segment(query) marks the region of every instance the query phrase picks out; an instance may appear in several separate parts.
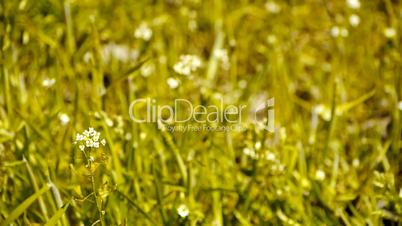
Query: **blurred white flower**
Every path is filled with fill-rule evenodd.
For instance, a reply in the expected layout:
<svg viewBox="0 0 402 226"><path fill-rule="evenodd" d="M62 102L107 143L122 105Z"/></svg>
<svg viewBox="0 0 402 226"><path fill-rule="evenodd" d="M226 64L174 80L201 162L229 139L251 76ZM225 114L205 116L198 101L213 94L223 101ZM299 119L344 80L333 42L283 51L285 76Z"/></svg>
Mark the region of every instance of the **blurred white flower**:
<svg viewBox="0 0 402 226"><path fill-rule="evenodd" d="M334 26L332 27L330 32L331 36L335 38L340 36L345 37L349 36L347 35L349 34L347 29L342 27Z"/></svg>
<svg viewBox="0 0 402 226"><path fill-rule="evenodd" d="M261 142L257 141L259 142L256 142L254 146L256 148L254 149L258 149L257 150L261 148L262 145Z"/></svg>
<svg viewBox="0 0 402 226"><path fill-rule="evenodd" d="M245 147L243 150L243 153L248 156L251 155L252 152L251 151L249 148Z"/></svg>
<svg viewBox="0 0 402 226"><path fill-rule="evenodd" d="M189 215L189 211L188 207L184 204L182 204L177 208L177 212L180 217L184 218L188 216Z"/></svg>
<svg viewBox="0 0 402 226"><path fill-rule="evenodd" d="M358 15L354 14L352 14L349 18L349 22L351 26L356 27L360 24L360 17Z"/></svg>
<svg viewBox="0 0 402 226"><path fill-rule="evenodd" d="M146 23L141 23L139 27L135 30L134 35L135 37L139 39L143 39L145 41L149 41L151 38L153 33L152 31Z"/></svg>
<svg viewBox="0 0 402 226"><path fill-rule="evenodd" d="M280 4L279 6L276 2L272 1L268 1L265 5L266 10L271 13L275 14L280 12L281 10Z"/></svg>
<svg viewBox="0 0 402 226"><path fill-rule="evenodd" d="M202 66L202 62L200 58L198 56L194 55L181 55L180 57L180 61L175 64L173 68L175 71L176 72L180 74L189 76L193 72L194 72L199 68Z"/></svg>
<svg viewBox="0 0 402 226"><path fill-rule="evenodd" d="M318 105L313 107L313 111L314 113L319 115L323 119L326 121L329 121L331 117L331 109L326 106L322 104Z"/></svg>
<svg viewBox="0 0 402 226"><path fill-rule="evenodd" d="M275 35L271 34L267 36L267 40L268 44L272 45L276 43L277 41L277 39Z"/></svg>
<svg viewBox="0 0 402 226"><path fill-rule="evenodd" d="M325 172L321 170L317 170L315 173L315 179L320 180L320 181L324 180L326 176Z"/></svg>
<svg viewBox="0 0 402 226"><path fill-rule="evenodd" d="M358 0L346 0L346 2L349 8L354 9L359 9L361 5L360 1Z"/></svg>
<svg viewBox="0 0 402 226"><path fill-rule="evenodd" d="M274 161L276 158L275 154L274 154L270 152L269 151L266 155L266 159L269 161Z"/></svg>
<svg viewBox="0 0 402 226"><path fill-rule="evenodd" d="M48 79L50 78L45 78L42 82L42 86L46 88L50 88L51 87L55 84L56 80L54 78Z"/></svg>
<svg viewBox="0 0 402 226"><path fill-rule="evenodd" d="M76 139L74 143L77 144L79 144L79 149L82 151L84 151L86 147L89 148L99 148L99 146L100 132L99 132L94 129L90 127L81 134L79 133L76 134ZM101 139L103 140L100 142L104 147L106 143L105 139Z"/></svg>
<svg viewBox="0 0 402 226"><path fill-rule="evenodd" d="M155 67L154 64L150 63L148 64L146 64L141 67L140 72L143 77L148 77L155 71Z"/></svg>
<svg viewBox="0 0 402 226"><path fill-rule="evenodd" d="M399 101L398 106L399 110L401 110L402 112L402 101Z"/></svg>
<svg viewBox="0 0 402 226"><path fill-rule="evenodd" d="M83 57L84 62L87 63L91 62L93 59L92 53L90 52L86 52Z"/></svg>
<svg viewBox="0 0 402 226"><path fill-rule="evenodd" d="M111 119L107 116L105 114L105 124L110 127L113 127L114 123L112 119Z"/></svg>
<svg viewBox="0 0 402 226"><path fill-rule="evenodd" d="M347 37L349 33L347 29L345 28L341 28L341 36L343 37Z"/></svg>
<svg viewBox="0 0 402 226"><path fill-rule="evenodd" d="M359 159L354 159L352 162L353 167L355 167L355 168L359 166L360 164L360 163Z"/></svg>
<svg viewBox="0 0 402 226"><path fill-rule="evenodd" d="M228 51L225 49L216 49L214 52L214 57L221 61L222 67L224 70L228 70L230 68L230 64L228 55Z"/></svg>
<svg viewBox="0 0 402 226"><path fill-rule="evenodd" d="M251 157L253 159L257 159L259 157L257 153L256 153L254 149L250 149L246 147L246 148L243 149L243 153L247 156Z"/></svg>
<svg viewBox="0 0 402 226"><path fill-rule="evenodd" d="M69 116L65 113L60 113L58 116L60 121L62 125L64 125L68 124L68 123L70 120Z"/></svg>
<svg viewBox="0 0 402 226"><path fill-rule="evenodd" d="M138 59L139 54L137 50L131 50L128 46L124 45L121 45L113 43L109 43L109 44L103 46L101 50L101 52L102 58L105 63L109 63L112 57L113 58L122 62L128 62L129 60L134 61Z"/></svg>
<svg viewBox="0 0 402 226"><path fill-rule="evenodd" d="M147 137L147 134L145 132L141 132L140 135L140 139L143 140Z"/></svg>
<svg viewBox="0 0 402 226"><path fill-rule="evenodd" d="M396 31L395 29L391 27L388 27L384 29L384 33L385 37L389 38L390 39L395 37L396 35Z"/></svg>
<svg viewBox="0 0 402 226"><path fill-rule="evenodd" d="M340 33L340 30L338 26L334 26L332 27L330 32L332 37L338 37Z"/></svg>
<svg viewBox="0 0 402 226"><path fill-rule="evenodd" d="M176 89L179 85L180 81L179 83L179 80L172 77L169 77L167 80L167 82L168 86L172 89Z"/></svg>

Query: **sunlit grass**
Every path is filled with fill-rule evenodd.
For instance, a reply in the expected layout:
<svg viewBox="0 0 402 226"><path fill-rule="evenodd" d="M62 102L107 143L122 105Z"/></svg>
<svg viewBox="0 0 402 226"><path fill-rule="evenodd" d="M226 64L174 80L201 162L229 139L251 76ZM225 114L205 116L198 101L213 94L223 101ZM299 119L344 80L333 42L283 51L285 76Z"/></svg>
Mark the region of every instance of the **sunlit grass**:
<svg viewBox="0 0 402 226"><path fill-rule="evenodd" d="M0 7L0 225L294 225L402 225L402 171L401 139L402 121L401 2L389 0L357 1L292 0L288 1L158 0L154 1L62 0L2 0ZM256 124L244 121L243 130L223 131L171 131L157 123L136 123L129 117L130 103L139 98L152 98L163 104L172 104L176 98L186 98L196 105L236 105L248 105L254 110L261 101L275 98L275 132L271 133Z"/></svg>

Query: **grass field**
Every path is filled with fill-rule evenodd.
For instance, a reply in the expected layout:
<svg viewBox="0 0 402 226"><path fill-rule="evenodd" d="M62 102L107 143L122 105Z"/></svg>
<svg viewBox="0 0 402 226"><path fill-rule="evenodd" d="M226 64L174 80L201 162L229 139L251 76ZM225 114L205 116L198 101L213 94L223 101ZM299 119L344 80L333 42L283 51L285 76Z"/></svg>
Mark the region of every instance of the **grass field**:
<svg viewBox="0 0 402 226"><path fill-rule="evenodd" d="M0 225L192 225L230 226L235 225L402 225L402 42L402 2L397 0L165 0L0 0ZM178 99L187 100L201 111L204 106L217 106L216 115L202 114L185 122L178 122L172 115L184 117L188 112L184 107L168 111ZM148 122L138 122L133 119L156 109L147 110L145 101L133 108L135 101L147 99L154 106L168 106ZM223 109L242 105L246 106L241 116L233 111Z"/></svg>

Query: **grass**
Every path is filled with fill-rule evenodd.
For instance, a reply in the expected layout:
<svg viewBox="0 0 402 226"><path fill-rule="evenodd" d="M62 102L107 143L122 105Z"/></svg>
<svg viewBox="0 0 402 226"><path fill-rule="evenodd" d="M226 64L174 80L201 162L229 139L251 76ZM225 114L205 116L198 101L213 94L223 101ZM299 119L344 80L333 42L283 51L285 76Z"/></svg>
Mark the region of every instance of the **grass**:
<svg viewBox="0 0 402 226"><path fill-rule="evenodd" d="M0 225L291 225L402 225L402 170L401 139L402 121L401 2L389 0L360 1L360 7L353 7L353 1L295 0L284 1L218 0L113 1L109 0L37 0L2 0L0 7ZM222 98L225 106L246 104L252 108L263 100L275 98L275 132L269 132L248 120L243 123L243 130L174 132L162 129L160 123L136 123L129 117L130 103L139 98L154 98L158 103L171 105L176 98L186 98L196 105L219 105ZM77 134L90 127L96 128L107 145L82 151L75 142ZM174 67L186 53L199 57L203 64L188 75L181 74ZM204 126L228 125L227 121L219 123L200 123ZM349 21L352 15L358 16L360 23ZM215 53L226 50L227 58ZM183 125L201 125L191 122ZM137 33L142 24L146 27Z"/></svg>

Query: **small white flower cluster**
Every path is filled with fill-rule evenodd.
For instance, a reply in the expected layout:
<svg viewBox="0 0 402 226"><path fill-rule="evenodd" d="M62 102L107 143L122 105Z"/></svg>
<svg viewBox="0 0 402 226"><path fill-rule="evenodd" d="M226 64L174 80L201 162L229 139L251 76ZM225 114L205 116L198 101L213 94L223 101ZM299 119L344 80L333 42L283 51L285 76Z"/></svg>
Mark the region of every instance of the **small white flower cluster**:
<svg viewBox="0 0 402 226"><path fill-rule="evenodd" d="M360 23L360 17L358 15L354 14L352 14L349 18L349 22L352 27L357 27Z"/></svg>
<svg viewBox="0 0 402 226"><path fill-rule="evenodd" d="M349 8L354 9L359 9L361 5L360 1L358 0L346 0L346 2Z"/></svg>
<svg viewBox="0 0 402 226"><path fill-rule="evenodd" d="M220 62L221 60L221 65L224 70L228 70L230 68L230 64L228 55L228 51L225 49L216 49L214 52L214 57L216 57Z"/></svg>
<svg viewBox="0 0 402 226"><path fill-rule="evenodd" d="M255 148L247 148L247 147L243 149L243 153L247 156L248 156L253 159L265 159L269 161L275 161L276 159L276 157L274 153L266 151L265 153L258 153L257 154L256 149L258 150L261 146L260 147L261 143L259 142L258 141L255 145Z"/></svg>
<svg viewBox="0 0 402 226"><path fill-rule="evenodd" d="M133 49L135 50L129 48L128 46L119 44L116 44L112 42L113 43L109 43L106 45L102 46L101 52L102 58L105 63L109 63L113 57L115 59L118 61L123 62L134 61L138 59L139 54L138 50Z"/></svg>
<svg viewBox="0 0 402 226"><path fill-rule="evenodd" d="M168 85L171 89L175 89L179 86L180 80L177 79L172 77L170 77L167 79L167 83Z"/></svg>
<svg viewBox="0 0 402 226"><path fill-rule="evenodd" d="M326 175L324 171L319 169L320 170L316 170L315 175L315 179L321 181L323 181L326 177Z"/></svg>
<svg viewBox="0 0 402 226"><path fill-rule="evenodd" d="M100 140L100 132L97 131L90 127L89 129L84 131L82 134L78 133L76 135L76 139L74 143L77 144L79 144L79 149L84 152L85 148L99 148L100 146L100 144L104 146L106 145L106 143L105 139Z"/></svg>
<svg viewBox="0 0 402 226"><path fill-rule="evenodd" d="M328 121L330 120L331 116L331 109L328 107L322 104L320 104L318 105L313 107L313 111L312 113L320 116L323 120Z"/></svg>
<svg viewBox="0 0 402 226"><path fill-rule="evenodd" d="M42 86L46 88L50 88L51 87L55 84L56 80L54 78L48 79L50 78L45 78L42 82Z"/></svg>
<svg viewBox="0 0 402 226"><path fill-rule="evenodd" d="M194 55L181 55L180 57L180 61L175 64L173 68L175 72L176 72L183 75L189 76L199 68L202 66L202 62L200 58L198 56Z"/></svg>
<svg viewBox="0 0 402 226"><path fill-rule="evenodd" d="M279 6L276 2L272 1L268 1L265 5L266 10L269 12L273 14L276 14L280 12L281 10L280 4Z"/></svg>
<svg viewBox="0 0 402 226"><path fill-rule="evenodd" d="M340 36L345 37L346 37L350 34L349 33L347 29L343 27L334 26L332 27L330 32L332 37L336 38Z"/></svg>
<svg viewBox="0 0 402 226"><path fill-rule="evenodd" d="M144 65L143 65L140 70L140 72L143 77L148 77L152 74L154 73L155 69L155 65L151 63L149 63Z"/></svg>
<svg viewBox="0 0 402 226"><path fill-rule="evenodd" d="M396 31L395 29L391 27L386 27L388 28L385 28L383 32L385 37L391 39L395 37L396 35Z"/></svg>
<svg viewBox="0 0 402 226"><path fill-rule="evenodd" d="M190 212L188 208L185 204L182 204L177 208L177 212L180 217L184 218L188 216Z"/></svg>
<svg viewBox="0 0 402 226"><path fill-rule="evenodd" d="M62 125L66 125L68 124L70 120L69 116L65 113L60 113L58 116L60 121Z"/></svg>
<svg viewBox="0 0 402 226"><path fill-rule="evenodd" d="M134 34L135 38L142 39L145 41L149 41L152 37L153 33L152 31L146 23L141 23L139 27L135 30Z"/></svg>

